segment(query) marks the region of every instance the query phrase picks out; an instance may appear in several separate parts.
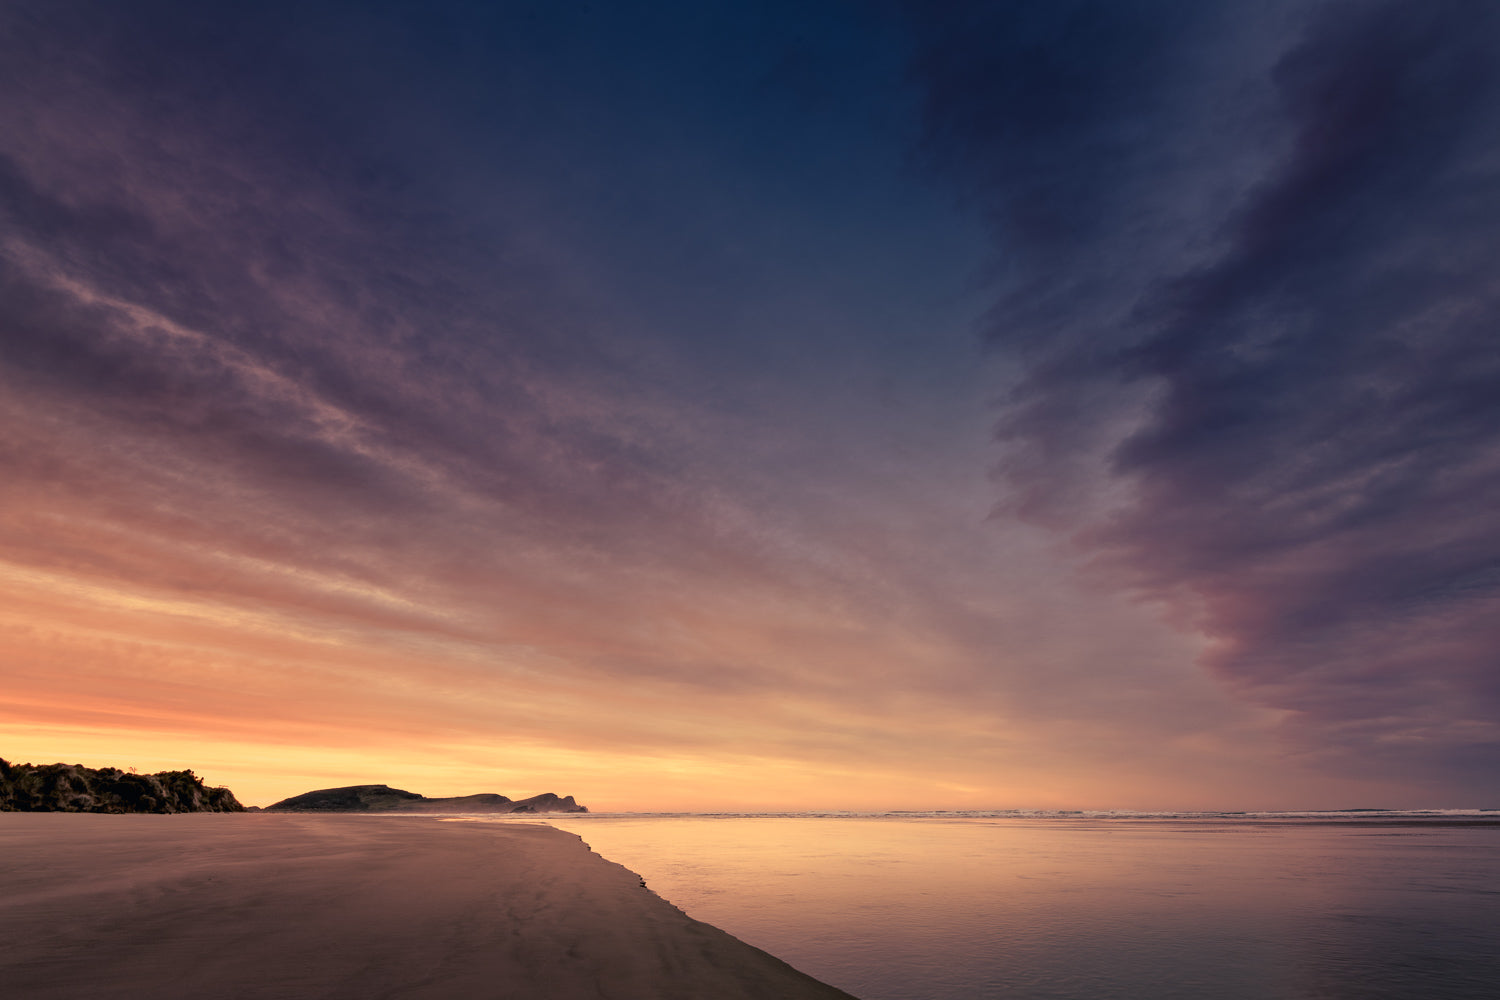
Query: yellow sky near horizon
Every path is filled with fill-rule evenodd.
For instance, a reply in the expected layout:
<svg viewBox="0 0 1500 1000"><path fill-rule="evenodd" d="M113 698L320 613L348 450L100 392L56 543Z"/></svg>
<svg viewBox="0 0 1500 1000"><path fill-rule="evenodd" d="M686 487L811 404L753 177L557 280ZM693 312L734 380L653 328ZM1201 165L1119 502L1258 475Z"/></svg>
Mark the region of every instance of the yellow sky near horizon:
<svg viewBox="0 0 1500 1000"><path fill-rule="evenodd" d="M379 782L433 796L492 791L519 798L545 791L573 795L596 811L954 808L1184 808L1287 802L1286 795L1246 786L1231 795L1203 796L1224 747L1200 740L1204 766L1141 781L1135 759L1112 766L1080 723L1071 732L1001 725L983 705L966 714L944 699L910 691L898 705L844 706L811 697L709 692L695 705L679 685L590 694L588 687L537 674L485 680L462 658L473 651L430 643L419 654L382 646L383 635L304 634L190 600L168 601L112 594L80 584L43 591L37 574L1 574L0 653L12 667L0 704L7 759L160 770L190 768L211 784L227 785L248 805L262 805L318 787ZM1191 749L1163 748L1163 761ZM1076 744L1071 757L1057 742Z"/></svg>

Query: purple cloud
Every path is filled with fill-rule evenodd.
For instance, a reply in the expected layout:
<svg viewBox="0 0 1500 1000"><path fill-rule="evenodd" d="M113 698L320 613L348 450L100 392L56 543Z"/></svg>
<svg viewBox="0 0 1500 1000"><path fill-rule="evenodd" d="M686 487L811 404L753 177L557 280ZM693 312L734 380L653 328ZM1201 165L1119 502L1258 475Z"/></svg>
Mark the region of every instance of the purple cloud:
<svg viewBox="0 0 1500 1000"><path fill-rule="evenodd" d="M1500 560L1500 311L1494 262L1500 259L1500 89L1493 58L1500 20L1489 4L1395 2L1306 4L1250 13L1171 3L1063 4L1039 20L1026 5L973 5L984 13L938 26L919 76L929 93L930 153L992 222L1001 295L986 327L993 344L1022 364L1003 406L1002 509L1062 528L1128 586L1178 603L1213 641L1206 663L1243 696L1289 713L1290 730L1305 750L1356 759L1360 768L1477 779L1500 766Z"/></svg>

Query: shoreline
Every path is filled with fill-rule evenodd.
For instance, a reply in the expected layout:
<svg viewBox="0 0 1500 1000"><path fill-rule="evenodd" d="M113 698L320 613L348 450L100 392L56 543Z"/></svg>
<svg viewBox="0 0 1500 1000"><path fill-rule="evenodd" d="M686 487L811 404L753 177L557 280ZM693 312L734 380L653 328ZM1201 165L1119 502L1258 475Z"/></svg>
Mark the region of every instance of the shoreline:
<svg viewBox="0 0 1500 1000"><path fill-rule="evenodd" d="M662 1000L853 1000L845 994L710 925L693 919L643 886L640 876L592 852L577 834L536 823L454 823L427 816L312 815L303 813L120 815L0 812L0 982L31 1000L173 998L392 998L551 1000L658 998Z"/></svg>

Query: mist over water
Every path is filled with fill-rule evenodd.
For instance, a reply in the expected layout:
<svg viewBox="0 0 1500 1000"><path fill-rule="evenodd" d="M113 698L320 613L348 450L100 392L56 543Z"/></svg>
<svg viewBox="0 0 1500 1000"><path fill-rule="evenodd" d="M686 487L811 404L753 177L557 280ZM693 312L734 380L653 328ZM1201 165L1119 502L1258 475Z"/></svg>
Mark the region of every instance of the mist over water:
<svg viewBox="0 0 1500 1000"><path fill-rule="evenodd" d="M1332 813L1270 816L1005 814L861 816L551 816L545 822L576 832L600 854L641 874L651 889L686 911L864 1000L949 1000L1000 997L1034 1000L1164 1000L1211 997L1250 1000L1311 1000L1315 998L1489 998L1500 994L1500 815L1470 811L1444 814Z"/></svg>

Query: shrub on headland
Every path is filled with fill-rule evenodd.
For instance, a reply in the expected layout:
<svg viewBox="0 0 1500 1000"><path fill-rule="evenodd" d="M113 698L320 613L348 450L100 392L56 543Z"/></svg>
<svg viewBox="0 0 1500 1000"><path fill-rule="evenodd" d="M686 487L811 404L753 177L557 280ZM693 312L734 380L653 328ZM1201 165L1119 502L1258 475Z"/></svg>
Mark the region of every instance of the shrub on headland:
<svg viewBox="0 0 1500 1000"><path fill-rule="evenodd" d="M47 765L11 764L0 757L0 811L123 813L239 812L245 810L228 788L206 786L191 770L169 771L146 775L109 768L96 769L60 763Z"/></svg>

